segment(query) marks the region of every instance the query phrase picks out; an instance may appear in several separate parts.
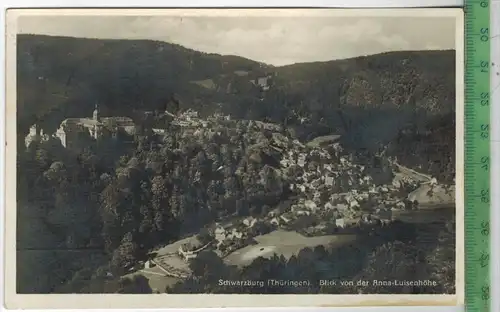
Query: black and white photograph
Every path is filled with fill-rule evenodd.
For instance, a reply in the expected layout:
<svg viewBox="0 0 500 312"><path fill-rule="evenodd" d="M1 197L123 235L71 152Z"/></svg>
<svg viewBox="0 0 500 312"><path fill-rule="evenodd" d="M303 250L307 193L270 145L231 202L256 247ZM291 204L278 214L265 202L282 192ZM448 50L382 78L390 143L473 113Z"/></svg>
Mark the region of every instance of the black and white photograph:
<svg viewBox="0 0 500 312"><path fill-rule="evenodd" d="M7 228L10 285L16 295L72 295L113 294L117 302L131 294L156 295L237 294L252 295L386 295L404 299L410 295L453 295L461 293L462 238L463 200L463 87L458 86L462 73L462 11L457 9L374 10L308 9L203 9L27 10L11 10L8 57L7 146ZM339 296L330 296L327 302L334 305Z"/></svg>

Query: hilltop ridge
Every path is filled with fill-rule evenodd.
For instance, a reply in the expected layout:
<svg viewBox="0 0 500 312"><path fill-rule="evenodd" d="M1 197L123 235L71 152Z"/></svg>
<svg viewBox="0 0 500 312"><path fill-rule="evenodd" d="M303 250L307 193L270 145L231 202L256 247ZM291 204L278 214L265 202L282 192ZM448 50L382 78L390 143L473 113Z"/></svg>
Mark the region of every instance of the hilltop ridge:
<svg viewBox="0 0 500 312"><path fill-rule="evenodd" d="M412 51L390 52L341 60L297 64L275 67L240 57L204 53L170 43L146 40L109 40L33 35L18 35L18 134L23 138L32 124L37 122L47 132L53 132L64 118L90 116L97 101L105 115L134 117L140 111L163 111L168 103L174 98L180 110L193 109L205 116L218 112L240 119L268 121L283 125L305 142L319 136L342 133L343 145L357 149L377 150L388 143L396 153L412 154L415 150L430 149L430 154L443 154L434 146L436 142L454 142L455 87L455 54L453 50L439 51ZM447 148L447 159L454 155L454 146ZM443 124L438 132L439 138L434 134L433 126ZM443 163L454 167L454 161L447 160Z"/></svg>
<svg viewBox="0 0 500 312"><path fill-rule="evenodd" d="M26 132L29 126L37 119L43 119L45 127L52 128L65 117L89 115L97 101L113 115L128 115L132 109L152 110L160 108L173 93L179 98L183 109L192 108L207 114L219 109L236 116L259 120L267 117L276 122L295 122L302 117L329 127L340 127L341 123L333 112L341 109L348 115L356 114L348 110L355 108L372 107L405 110L403 106L410 94L414 93L415 105L426 111L447 112L454 110L454 73L455 60L454 51L414 51L394 52L334 61L296 64L278 67L271 66L237 56L210 54L189 49L176 44L146 40L107 40L18 34L18 103L20 131ZM249 81L272 74L272 88L264 94Z"/></svg>

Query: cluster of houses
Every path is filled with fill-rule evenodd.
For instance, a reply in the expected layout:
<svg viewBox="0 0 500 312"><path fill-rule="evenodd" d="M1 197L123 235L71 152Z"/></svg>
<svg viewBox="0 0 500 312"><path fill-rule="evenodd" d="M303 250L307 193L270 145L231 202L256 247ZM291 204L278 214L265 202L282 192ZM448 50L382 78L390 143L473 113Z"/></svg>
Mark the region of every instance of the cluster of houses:
<svg viewBox="0 0 500 312"><path fill-rule="evenodd" d="M215 225L214 234L214 238L215 246L216 250L221 257L223 257L229 254L234 251L243 247L248 243L250 238L251 238L249 229L256 225L257 219L253 218L248 218L242 221L243 224L232 224L222 225L218 223Z"/></svg>
<svg viewBox="0 0 500 312"><path fill-rule="evenodd" d="M292 142L296 147L288 150L281 160L281 171L292 180L290 187L297 195L296 200L284 211L277 209L270 211L267 215L259 217L248 217L235 224L224 227L218 225L214 232L218 250L222 245L226 247L235 241L240 241L236 245L240 248L251 241L251 229L263 223L271 228L281 228L290 229L293 224L298 224L312 229L310 233L314 232L318 235L331 234L324 231L334 228L336 233L349 232L354 228L364 224L389 224L393 219L393 212L411 208L411 202L407 200L407 194L400 193L403 184L412 182L405 179L398 179L386 184L376 185L369 173L363 166L355 164L348 156L342 154L342 150L339 145L335 144L328 150L319 147L309 148L297 142ZM300 224L301 219L309 221ZM414 182L414 189L419 186Z"/></svg>
<svg viewBox="0 0 500 312"><path fill-rule="evenodd" d="M281 149L281 168L277 168L289 183L289 187L296 195L294 200L286 208L278 207L259 216L251 216L239 219L235 218L225 225L215 224L211 230L212 241L204 245L189 246L182 244L175 253L175 258L188 262L207 248L213 249L222 257L255 242L254 237L263 234L263 227L267 232L279 229L294 230L306 235L321 235L350 233L365 225L376 226L387 224L394 220L395 211L412 209L411 191L419 188L423 182L410 178L403 174L396 173L399 169L392 167L380 169L383 171L390 171L392 176L383 183L377 183L369 168L356 163L352 156L346 154L338 143L333 142L326 147L305 145L282 134L280 129L274 125L260 122L249 122L247 126L260 129L267 129L273 132L272 143ZM191 124L193 131L201 131L205 136L208 131L196 129L200 120L195 112L188 111L179 119ZM208 126L202 126L211 130L212 119L206 119ZM230 120L230 117L218 116L219 120Z"/></svg>
<svg viewBox="0 0 500 312"><path fill-rule="evenodd" d="M215 123L222 121L231 121L231 115L224 115L219 113L215 113L211 116L205 119L200 118L197 111L191 109L187 109L186 111L181 113L176 116L175 120L172 121L172 124L177 125L183 127L202 128L206 128Z"/></svg>

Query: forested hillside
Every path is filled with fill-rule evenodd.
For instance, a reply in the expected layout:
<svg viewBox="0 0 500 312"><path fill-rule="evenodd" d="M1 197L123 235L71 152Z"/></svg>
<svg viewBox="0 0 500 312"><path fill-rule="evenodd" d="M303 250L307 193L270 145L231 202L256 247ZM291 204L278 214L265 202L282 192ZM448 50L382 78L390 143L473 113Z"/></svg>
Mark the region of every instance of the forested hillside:
<svg viewBox="0 0 500 312"><path fill-rule="evenodd" d="M18 99L20 130L26 132L29 125L37 119L43 119L44 127L51 130L63 119L72 116L87 116L93 111L95 102L99 101L106 114L115 115L130 115L133 110L145 110L162 109L165 102L174 94L180 96L185 104L192 103L197 98L205 99L206 93L204 88L189 82L217 77L232 73L236 70L254 71L260 69L260 64L240 57L213 55L187 49L177 45L161 42L148 41L100 40L32 35L18 35Z"/></svg>
<svg viewBox="0 0 500 312"><path fill-rule="evenodd" d="M306 140L333 132L344 134L343 140L357 148L376 149L397 139L398 133L409 126L424 141L454 141L453 137L429 138L428 123L440 123L443 115L454 117L455 107L455 51L431 51L393 52L336 61L297 64L280 67L275 67L235 56L227 56L203 53L169 43L143 40L105 40L29 35L18 35L18 134L23 137L31 124L38 120L47 132L53 132L62 120L69 117L90 116L96 102L100 103L104 115L127 116L133 117L141 110L163 110L172 98L180 103L180 109L192 108L205 115L218 111L239 118L268 120L286 125L294 130L299 138ZM248 81L265 75L271 75L270 89L264 93ZM441 133L455 133L451 121L444 125L452 128ZM404 149L416 150L420 148L413 145Z"/></svg>
<svg viewBox="0 0 500 312"><path fill-rule="evenodd" d="M268 118L276 122L294 125L306 117L310 124L306 132L344 131L369 120L376 125L382 119L398 120L402 123L412 121L417 107L418 115L439 114L454 111L455 61L454 51L432 51L394 52L337 61L298 64L280 67L274 67L239 57L207 54L164 42L128 40L102 40L31 35L18 35L18 103L20 131L24 133L37 118L42 119L47 131L53 130L63 118L89 116L98 100L107 115L131 115L133 110L146 110L163 109L165 104L173 95L179 98L182 108L191 108L207 113L220 109L237 117L252 119ZM273 76L271 89L263 95L248 81L266 74ZM343 113L345 122L339 116L339 110Z"/></svg>
<svg viewBox="0 0 500 312"><path fill-rule="evenodd" d="M18 291L28 293L71 292L151 292L140 278L125 282L118 278L156 247L197 232L206 224L235 216L262 216L271 208L290 210L290 202L298 199L290 188L298 173L283 174L277 168L286 153L313 153L306 143L319 135L341 134L342 158L354 161L353 168L364 168L363 174L382 170L374 165L388 158L438 178L442 183L452 184L455 170L455 51L424 51L394 52L342 60L275 67L236 56L207 54L164 42L128 40L105 40L27 35L18 35L18 108L18 237ZM354 270L343 272L351 277L375 277L385 261L402 261L400 278L417 266L427 265L424 277L445 280L447 284L431 293L454 292L454 236L451 221L434 229L418 226L420 232L430 233L441 240L425 246L413 244L420 234L407 236L399 225L365 235L393 235L387 240L374 239L344 249L348 253L359 253L362 260ZM38 122L46 133L53 133L63 120L70 117L90 117L97 101L103 116L127 116L133 118L137 127L135 135L113 141L88 139L87 147L78 151L63 148L55 138L25 148L22 144L30 126ZM164 111L173 101L181 112L191 108L199 112L201 121L218 120L206 128L187 129L176 127L163 120L154 120L166 131L160 135L142 118L144 111ZM281 278L290 272L273 268L288 266L295 276L320 274L316 271L307 273L308 263L274 258L246 271L247 276L264 276L271 271ZM202 269L198 275L212 292L228 292L218 288ZM329 263L339 263L339 253L326 254L320 249L316 256ZM321 161L308 155L303 170L315 171ZM355 182L363 178L357 170L345 169L345 180L356 173ZM173 287L179 292L186 292L191 280ZM256 84L255 79L269 77L265 88ZM255 121L266 121L271 130L257 127ZM329 160L337 166L342 161L336 156ZM409 260L405 253L424 255ZM221 121L216 112L232 117ZM308 249L299 258L308 257ZM339 292L333 288L321 292ZM422 288L409 291L420 294Z"/></svg>

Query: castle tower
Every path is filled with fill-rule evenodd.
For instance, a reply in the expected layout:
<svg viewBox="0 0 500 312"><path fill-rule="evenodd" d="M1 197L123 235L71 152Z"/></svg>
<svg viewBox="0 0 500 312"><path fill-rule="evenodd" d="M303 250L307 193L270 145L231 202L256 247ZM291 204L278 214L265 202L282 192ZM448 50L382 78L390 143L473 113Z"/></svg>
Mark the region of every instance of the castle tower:
<svg viewBox="0 0 500 312"><path fill-rule="evenodd" d="M95 110L93 112L93 118L95 121L99 121L100 115L99 117L99 112L98 105L96 102L95 106Z"/></svg>
<svg viewBox="0 0 500 312"><path fill-rule="evenodd" d="M30 135L34 137L38 137L40 133L40 129L41 130L38 124L34 124L30 127L29 134Z"/></svg>
<svg viewBox="0 0 500 312"><path fill-rule="evenodd" d="M93 113L93 119L95 122L94 126L92 127L91 134L92 137L97 140L101 135L101 132L100 115L98 104L96 102L95 107L95 109Z"/></svg>
<svg viewBox="0 0 500 312"><path fill-rule="evenodd" d="M62 146L66 148L67 146L66 133L62 127L58 129L57 129L56 133L56 137L58 137L60 139L61 143Z"/></svg>
<svg viewBox="0 0 500 312"><path fill-rule="evenodd" d="M38 124L34 124L30 127L29 132L25 138L25 146L27 147L33 142L39 142L41 138L41 128Z"/></svg>

